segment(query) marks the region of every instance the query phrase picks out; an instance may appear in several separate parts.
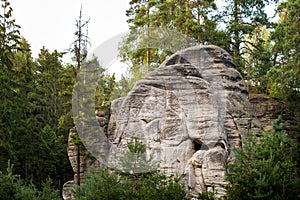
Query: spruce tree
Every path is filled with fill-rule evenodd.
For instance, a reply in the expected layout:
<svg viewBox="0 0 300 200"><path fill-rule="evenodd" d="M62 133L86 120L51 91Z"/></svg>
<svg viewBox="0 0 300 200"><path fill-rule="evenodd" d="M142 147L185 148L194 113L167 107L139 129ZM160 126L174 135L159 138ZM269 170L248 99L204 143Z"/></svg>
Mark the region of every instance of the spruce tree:
<svg viewBox="0 0 300 200"><path fill-rule="evenodd" d="M18 134L18 120L23 119L18 112L17 114L15 109L19 106L22 106L22 100L19 96L21 92L18 89L14 72L13 63L14 56L14 52L19 48L20 40L19 26L15 23L15 19L13 19L12 14L13 9L12 9L8 0L1 0L0 27L0 86L1 84L0 93L0 160L0 170L4 169L8 160L11 160L12 162L16 161L16 153L14 149L14 145L12 141L14 141L14 134Z"/></svg>
<svg viewBox="0 0 300 200"><path fill-rule="evenodd" d="M300 197L299 188L300 184L299 171L299 146L295 141L287 137L287 134L284 130L284 124L280 118L273 122L273 132L269 133L263 133L260 139L250 133L249 133L246 139L244 139L242 149L235 149L235 160L233 164L227 165L227 172L226 179L229 183L227 187L227 199L296 199Z"/></svg>

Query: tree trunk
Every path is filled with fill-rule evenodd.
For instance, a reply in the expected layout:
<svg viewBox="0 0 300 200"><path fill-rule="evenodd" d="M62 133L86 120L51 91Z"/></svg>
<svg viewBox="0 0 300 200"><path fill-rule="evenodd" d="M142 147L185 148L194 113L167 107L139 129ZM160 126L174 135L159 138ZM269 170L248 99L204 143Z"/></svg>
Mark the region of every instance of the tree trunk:
<svg viewBox="0 0 300 200"><path fill-rule="evenodd" d="M186 18L185 32L186 46L188 46L189 29L189 22L188 24L189 20L189 0L186 0L185 10Z"/></svg>
<svg viewBox="0 0 300 200"><path fill-rule="evenodd" d="M197 10L197 18L198 26L201 27L201 19L200 16L201 18L200 12L200 8L198 5ZM201 38L200 29L197 34L197 42L199 46L201 43Z"/></svg>
<svg viewBox="0 0 300 200"><path fill-rule="evenodd" d="M150 27L150 7L148 2L147 9L147 45L146 60L147 67L146 72L147 74L150 70L150 64L151 54L150 50L149 45L150 29L149 31Z"/></svg>
<svg viewBox="0 0 300 200"><path fill-rule="evenodd" d="M233 53L235 58L238 58L239 56L240 43L239 40L239 32L235 27L234 32L234 40ZM234 20L234 25L237 25L239 23L238 14L238 0L234 0L234 6L233 10Z"/></svg>

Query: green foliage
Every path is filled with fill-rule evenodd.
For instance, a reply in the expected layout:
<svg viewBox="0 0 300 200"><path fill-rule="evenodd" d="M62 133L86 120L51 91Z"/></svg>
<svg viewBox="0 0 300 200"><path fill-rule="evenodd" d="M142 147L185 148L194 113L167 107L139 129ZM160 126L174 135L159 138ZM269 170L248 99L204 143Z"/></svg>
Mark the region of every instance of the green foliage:
<svg viewBox="0 0 300 200"><path fill-rule="evenodd" d="M132 138L134 139L128 143L128 151L124 153L123 157L120 157L119 164L124 165L122 169L128 169L128 163L133 164L131 170L118 170L106 168L102 168L99 172L94 172L88 176L86 178L85 184L81 186L75 186L74 191L73 189L74 196L77 200L104 199L143 199L147 200L154 199L160 199L167 200L171 199L178 200L186 199L186 195L185 190L178 176L169 177L153 169L149 160L140 159L139 155L134 158L127 155L145 154L146 149L145 145L136 138ZM141 169L145 170L144 165L139 163L148 163L151 168L142 174ZM120 162L122 159L128 159L128 162ZM138 173L134 172L138 171ZM148 171L153 170L155 171Z"/></svg>
<svg viewBox="0 0 300 200"><path fill-rule="evenodd" d="M60 196L59 190L53 189L54 187L53 182L49 177L44 183L43 181L42 188L43 188L42 191L39 192L38 196L38 200L61 200L62 198Z"/></svg>
<svg viewBox="0 0 300 200"><path fill-rule="evenodd" d="M13 176L12 173L12 165L11 167L9 162L8 161L7 175L3 174L0 170L0 181L1 185L0 190L0 199L2 200L9 199L7 200L13 199L17 190L17 188L14 184L14 179L16 179L16 176Z"/></svg>
<svg viewBox="0 0 300 200"><path fill-rule="evenodd" d="M282 121L280 118L273 123L274 132L270 133L263 133L261 137L257 138L249 133L246 139L244 140L242 149L235 149L235 160L234 164L229 164L227 167L228 172L226 178L230 183L227 188L227 198L230 199L296 199L300 197L299 189L300 183L299 175L297 172L297 162L299 158L299 148L296 142L291 139L289 139L283 129Z"/></svg>
<svg viewBox="0 0 300 200"><path fill-rule="evenodd" d="M140 175L139 177L127 174L128 175L123 174L121 175L107 169L103 169L99 172L95 172L91 174L87 177L84 185L80 186L75 186L73 193L75 198L79 200L87 199L85 200L95 199L99 200L106 199L143 199L147 200L154 199L162 199L164 200L175 199L181 200L186 198L185 190L178 177L168 177L162 174L156 173L144 175Z"/></svg>
<svg viewBox="0 0 300 200"><path fill-rule="evenodd" d="M272 66L273 47L271 43L270 36L270 31L264 26L259 25L254 29L252 33L247 35L245 39L246 39L247 43L242 51L245 64L245 68L243 71L245 75L244 79L247 81L247 85L250 93L260 93L264 94L268 93L269 81L267 74Z"/></svg>
<svg viewBox="0 0 300 200"><path fill-rule="evenodd" d="M146 150L146 145L141 142L138 138L134 137L133 139L132 137L132 141L127 142L128 151L124 152L117 158L119 169L121 173L128 173L132 174L147 173L158 170L157 169L157 163L154 162L152 157L148 158L147 159Z"/></svg>
<svg viewBox="0 0 300 200"><path fill-rule="evenodd" d="M82 145L82 142L79 136L80 135L71 135L71 142L76 145Z"/></svg>
<svg viewBox="0 0 300 200"><path fill-rule="evenodd" d="M59 119L71 109L70 105L64 105L71 96L67 97L59 94L71 85L62 83L62 77L66 76L68 69L64 68L61 59L63 54L56 51L52 52L43 47L36 62L32 60L30 52L16 52L14 62L15 81L18 87L14 89L18 94L14 97L14 101L12 105L13 120L18 126L8 128L12 133L10 141L13 145L12 151L16 159L8 157L15 165L15 171L28 182L32 181L36 185L39 190L47 177L51 177L58 188L61 188L63 183L66 178L72 178L71 168L66 151L67 136L70 126L62 126L58 129ZM23 47L27 50L26 43L24 40Z"/></svg>
<svg viewBox="0 0 300 200"><path fill-rule="evenodd" d="M150 71L154 70L167 57L181 48L174 49L171 52L157 46L149 45L151 39L157 36L148 29L159 28L173 30L184 35L185 39L190 38L200 44L213 44L221 47L233 55L234 60L238 70L246 77L250 92L261 93L270 93L274 96L280 97L278 90L287 90L295 92L295 87L283 87L282 78L278 76L279 71L283 74L289 85L298 83L298 70L297 65L291 64L289 68L293 68L293 71L281 70L280 66L276 67L272 67L273 61L281 57L274 58L274 40L265 34L266 30L272 32L274 27L265 10L265 8L272 4L276 4L279 0L229 0L223 1L222 6L217 4L215 0L197 1L187 0L183 1L169 0L149 1L131 0L129 8L126 13L131 31L128 38L123 41L120 50L120 55L122 59L129 67L129 73L122 78L119 83L118 88L115 92L115 97L125 96L138 80L142 78ZM294 44L299 44L298 40L297 27L299 24L296 19L293 23L292 33L286 33L294 39L287 38L287 41L294 41ZM297 19L296 2L292 5L294 10L290 15ZM135 34L140 30L144 30L144 37L137 39ZM172 46L174 36L171 40L167 41L160 39L160 43L166 43ZM186 39L181 47L190 45ZM279 41L276 41L280 45L281 37L278 37ZM298 61L297 56L293 56L294 60ZM300 53L297 49L295 52ZM289 49L287 45L285 49Z"/></svg>
<svg viewBox="0 0 300 200"><path fill-rule="evenodd" d="M15 19L12 18L12 12L13 10L8 0L1 0L1 6L3 13L0 13L0 61L2 70L3 70L5 66L6 69L11 69L12 67L12 62L11 57L13 53L14 50L18 49L20 43L20 39L21 39L19 30L20 26L16 24L15 23Z"/></svg>
<svg viewBox="0 0 300 200"><path fill-rule="evenodd" d="M201 200L214 200L215 199L214 194L214 192L202 192L204 193L199 193L198 195L198 199Z"/></svg>
<svg viewBox="0 0 300 200"><path fill-rule="evenodd" d="M112 98L126 95L136 82L148 72L156 69L163 60L175 50L162 50L164 43L176 48L181 44L188 45L185 38L189 37L201 44L217 44L233 54L239 70L246 75L251 92L266 93L284 100L298 102L300 85L299 64L299 0L282 1L277 8L280 19L273 30L263 8L277 0L229 0L225 2L226 9L224 13L214 0L187 0L183 1L171 0L160 0L152 1L132 0L127 13L129 24L132 32L121 48L121 57L130 67L130 73L119 81L117 90L113 91L116 85L114 76L107 74L101 69L100 78L95 93L96 108L107 108ZM74 82L79 69L85 65L101 68L96 58L90 62L84 63L89 43L88 37L84 30L89 21L82 20L82 10L76 24L75 38L70 49L74 56L75 65L62 63L63 53L56 51L50 52L46 47L42 47L37 61L31 57L30 46L25 38L21 38L18 26L15 22L9 0L1 0L0 27L0 169L0 199L56 199L57 191L51 191L52 185L46 178L51 177L56 188L61 188L64 181L73 178L72 170L67 156L66 147L69 129L74 126L71 109L71 101ZM250 136L242 150L237 150L237 159L246 157L250 161L237 162L236 172L241 171L237 179L231 178L238 184L249 184L247 187L253 196L266 199L271 194L279 198L285 188L284 194L288 198L293 195L297 197L294 189L299 184L294 178L294 163L298 154L293 143L285 137L280 122L275 122L274 131L271 135L264 134L259 140ZM128 143L128 151L121 156L120 163L123 167L123 171L104 170L100 175L93 174L86 187L93 185L87 192L83 189L84 195L92 195L98 189L107 195L119 194L127 198L147 198L158 193L170 197L179 193L179 198L184 193L178 179L162 175L155 170L156 163L152 163L152 159L145 156L145 146L135 139ZM169 40L164 36L155 41L149 40L162 34L148 29L157 27L183 34L183 41L168 32ZM7 174L3 174L8 160L15 165L14 169L20 177L12 174L11 169ZM146 37L136 38L136 29L143 31ZM203 193L198 198L211 199L211 193ZM246 198L248 190L241 190L241 194ZM111 198L97 193L98 198ZM75 144L80 143L79 138L75 138ZM140 171L147 171L147 173L136 173ZM43 188L43 192L37 192Z"/></svg>
<svg viewBox="0 0 300 200"><path fill-rule="evenodd" d="M113 92L113 94L112 99L116 99L120 97L125 97L128 93L132 87L131 83L129 83L134 81L129 80L123 75L121 75L121 79L117 82L116 81L116 86Z"/></svg>
<svg viewBox="0 0 300 200"><path fill-rule="evenodd" d="M255 49L260 46L253 45L246 37L252 37L255 33L255 29L260 26L264 27L269 28L271 24L265 11L265 7L272 3L278 2L275 0L226 0L226 5L224 9L220 12L218 17L221 22L225 24L227 34L231 39L230 43L231 47L230 49L233 54L233 58L238 69L242 74L246 75L245 68L245 55L244 57L245 50L249 45Z"/></svg>
<svg viewBox="0 0 300 200"><path fill-rule="evenodd" d="M74 197L78 200L85 199L87 200L92 199L97 200L112 199L116 199L120 198L122 191L121 192L122 188L118 185L120 185L117 175L109 173L108 169L103 169L98 172L94 172L89 176L87 176L85 180L85 184L84 184L80 186L75 186L74 190L73 191Z"/></svg>
<svg viewBox="0 0 300 200"><path fill-rule="evenodd" d="M13 165L10 165L10 162L8 162L7 174L5 174L0 171L0 200L60 200L61 198L59 195L59 191L54 189L53 189L52 185L52 181L53 180L49 179L43 184L43 188L40 192L35 188L33 184L27 184L18 176L13 174L12 169L13 171Z"/></svg>
<svg viewBox="0 0 300 200"><path fill-rule="evenodd" d="M59 118L66 113L71 107L65 105L66 99L71 97L61 96L60 92L66 90L72 82L64 83L61 78L66 75L67 69L62 64L61 58L63 54L56 51L51 53L45 48L42 49L38 59L34 61L31 56L30 47L26 40L20 37L14 22L11 18L12 10L9 6L8 1L2 1L4 10L7 14L1 15L2 20L0 25L1 39L1 54L4 53L6 57L1 58L0 83L1 87L0 92L0 171L4 171L8 159L14 164L16 173L28 183L33 183L38 189L42 189L42 183L48 177L52 177L56 187L61 188L64 181L72 177L72 170L66 152L67 135L69 127L58 128Z"/></svg>
<svg viewBox="0 0 300 200"><path fill-rule="evenodd" d="M16 118L14 108L16 102L21 106L20 98L17 98L20 93L18 92L19 86L16 82L13 67L13 57L14 53L18 48L20 43L20 39L19 26L15 24L15 21L12 17L12 9L8 0L1 0L0 27L0 87L0 130L0 170L4 169L8 160L16 161L16 159L13 145L11 141L13 140L13 130L17 129Z"/></svg>
<svg viewBox="0 0 300 200"><path fill-rule="evenodd" d="M275 31L273 32L271 37L275 43L273 51L275 52L273 60L273 65L267 74L269 78L271 87L269 91L272 96L278 97L286 101L294 100L300 97L300 91L299 93L300 83L300 62L299 58L300 54L300 36L299 31L300 27L299 20L300 6L299 8L300 0L289 0L287 1L283 1L278 7L277 11L280 15L281 19L276 25Z"/></svg>
<svg viewBox="0 0 300 200"><path fill-rule="evenodd" d="M105 71L100 65L96 58L92 59L93 60L88 61L89 64L93 63L94 66L98 67L99 71L100 71L100 75L96 89L95 94L95 105L96 109L104 109L109 107L112 100L114 90L116 86L115 78L114 74L112 75L105 73Z"/></svg>
<svg viewBox="0 0 300 200"><path fill-rule="evenodd" d="M129 65L129 73L127 77L122 78L118 92L120 96L125 96L128 90L134 86L135 82L141 79L149 72L154 70L164 61L166 57L189 45L193 45L197 42L199 44L210 44L214 43L222 47L227 48L224 42L219 42L227 39L224 32L216 30L217 26L216 22L211 15L216 8L215 2L210 0L206 1L185 1L167 0L152 1L133 0L129 2L130 7L126 12L131 32L128 37L123 42L120 48L120 55L123 61ZM165 33L156 30L166 30ZM142 36L138 38L141 34Z"/></svg>

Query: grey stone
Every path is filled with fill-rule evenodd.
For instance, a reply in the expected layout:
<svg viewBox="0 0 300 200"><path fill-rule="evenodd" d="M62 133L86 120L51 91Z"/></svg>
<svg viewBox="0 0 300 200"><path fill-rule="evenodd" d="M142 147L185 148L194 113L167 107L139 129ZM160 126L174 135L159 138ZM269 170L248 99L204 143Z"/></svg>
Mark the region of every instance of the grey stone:
<svg viewBox="0 0 300 200"><path fill-rule="evenodd" d="M73 180L66 182L63 186L62 194L63 198L63 199L68 200L73 200L74 198L72 194L72 189L74 185L74 180Z"/></svg>
<svg viewBox="0 0 300 200"><path fill-rule="evenodd" d="M210 191L213 187L218 198L226 194L223 186L227 184L224 180L225 170L225 164L234 160L232 152L233 147L241 146L241 138L245 136L249 128L259 131L260 127L253 119L248 98L248 93L241 75L236 69L231 57L227 52L217 46L198 46L184 50L173 55L169 58L155 71L150 73L143 79L137 83L127 97L113 102L111 110L113 114L110 120L110 128L108 134L113 144L122 149L126 147L126 142L133 137L139 137L147 146L147 153L152 155L160 164L160 169L169 174L180 173L190 195L197 196L198 192ZM118 105L116 110L113 105Z"/></svg>
<svg viewBox="0 0 300 200"><path fill-rule="evenodd" d="M114 100L111 104L110 112L97 111L95 116L100 123L100 127L107 127L105 133L110 142L109 149L104 150L110 155L105 161L111 164L116 162L118 152L125 151L127 141L137 136L147 147L147 156L152 155L155 161L159 162L159 169L169 174L179 174L185 185L187 191L192 197L196 197L198 193L214 190L216 197L222 197L225 193L224 186L228 183L224 180L225 172L225 163L234 162L233 148L241 146L243 138L250 128L257 134L260 130L260 125L254 118L248 98L248 94L241 74L237 71L230 55L218 46L209 45L192 47L176 53L168 58L157 70L150 73L144 78L138 82L125 98ZM75 175L75 180L78 173L76 166L76 147L69 142L69 156ZM81 163L85 163L79 172L80 176L92 166L100 167L101 159L96 164L82 156ZM82 150L81 155L86 155L86 151ZM76 133L72 130L70 135Z"/></svg>

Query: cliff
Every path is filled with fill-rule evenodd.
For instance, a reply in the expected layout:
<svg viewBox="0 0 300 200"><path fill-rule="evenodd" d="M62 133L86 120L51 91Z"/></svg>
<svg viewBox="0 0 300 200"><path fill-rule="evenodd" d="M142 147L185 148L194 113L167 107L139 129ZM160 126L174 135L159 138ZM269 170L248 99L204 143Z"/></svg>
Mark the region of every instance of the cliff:
<svg viewBox="0 0 300 200"><path fill-rule="evenodd" d="M147 155L152 156L159 164L159 169L169 174L179 173L189 195L196 196L200 192L215 191L216 197L222 197L225 193L223 186L227 184L224 180L225 170L225 164L235 161L232 149L241 145L241 140L250 129L255 134L259 134L263 127L270 129L272 120L276 118L279 113L274 111L282 104L266 96L250 95L250 102L242 76L237 70L230 55L222 49L216 46L209 45L192 47L176 53L163 62L157 70L148 74L145 78L138 82L127 96L113 101L109 111L97 111L95 116L105 133L108 143L106 159L93 160L85 156L89 153L82 148L80 155L80 176L83 181L83 173L92 166L99 167L103 164L114 164L120 152L126 151L127 141L134 137L138 137L147 147ZM68 153L75 175L73 182L67 182L64 194L66 199L68 187L76 182L78 173L76 160L77 154L76 147L70 139ZM76 134L75 128L71 130L70 136ZM98 159L98 155L93 155Z"/></svg>

